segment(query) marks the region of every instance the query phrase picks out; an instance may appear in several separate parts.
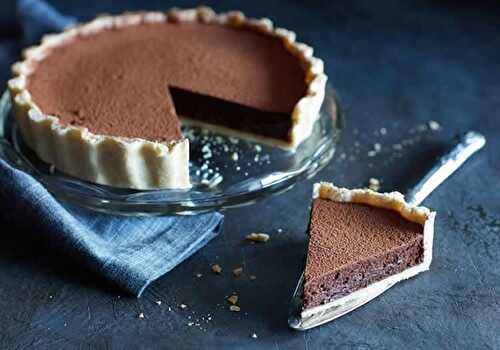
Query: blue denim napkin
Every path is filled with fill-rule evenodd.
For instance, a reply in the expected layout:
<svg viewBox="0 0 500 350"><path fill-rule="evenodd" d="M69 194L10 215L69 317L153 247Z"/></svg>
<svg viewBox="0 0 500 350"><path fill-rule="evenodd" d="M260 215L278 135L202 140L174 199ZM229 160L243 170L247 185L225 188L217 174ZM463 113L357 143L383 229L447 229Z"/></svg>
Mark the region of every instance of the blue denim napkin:
<svg viewBox="0 0 500 350"><path fill-rule="evenodd" d="M151 218L137 217L121 217L102 214L64 205L56 201L48 191L31 176L12 167L0 158L0 215L4 223L29 230L45 241L52 248L86 268L97 273L114 286L139 297L149 284L173 268L205 245L221 231L223 216L217 213L186 217L155 217ZM18 0L18 16L25 35L24 43L32 42L43 33L59 31L75 20L62 16L41 0Z"/></svg>

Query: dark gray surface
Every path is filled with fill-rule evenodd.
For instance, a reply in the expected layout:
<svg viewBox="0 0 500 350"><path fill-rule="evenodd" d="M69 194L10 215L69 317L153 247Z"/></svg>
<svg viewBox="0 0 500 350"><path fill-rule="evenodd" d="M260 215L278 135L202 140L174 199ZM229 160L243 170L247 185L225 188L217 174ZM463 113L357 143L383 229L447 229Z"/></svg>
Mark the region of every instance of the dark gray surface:
<svg viewBox="0 0 500 350"><path fill-rule="evenodd" d="M332 323L304 333L287 330L286 320L288 301L302 266L306 244L305 234L312 181L303 183L287 193L252 206L228 211L223 234L202 251L153 285L140 300L119 297L96 280L45 250L25 232L3 225L0 246L0 303L2 325L0 348L22 348L30 346L47 349L80 347L105 348L218 348L249 349L258 347L279 349L372 348L455 348L500 349L500 136L499 128L500 92L500 16L493 3L483 2L479 5L424 1L384 3L376 2L336 3L309 1L306 6L299 2L231 2L215 7L222 9L239 8L251 15L272 17L279 25L298 31L298 38L315 47L317 55L325 59L330 80L339 90L347 114L345 131L336 159L313 180L332 180L344 186L365 185L369 177L383 178L383 189L405 189L424 172L456 133L472 129L482 132L489 138L486 149L476 156L426 200L425 204L438 211L433 264L430 271L400 284L366 306ZM128 9L170 7L168 1L152 1L146 6L137 1L123 1L118 5L108 1L61 2L52 2L61 10L84 19L101 12L118 12ZM273 238L264 245L251 245L242 241L243 235L256 231L269 232ZM228 312L225 295L238 291L242 312ZM234 280L229 271L243 262L247 273L256 274L257 280L251 281L245 276ZM431 119L443 125L441 131L417 130ZM225 269L222 276L212 275L209 268L216 261ZM369 158L368 152L378 141L383 152ZM209 316L213 318L200 326L187 324ZM404 140L405 144L401 152L393 150ZM385 137L376 132L381 128L388 129ZM205 274L200 280L195 277L196 272ZM188 305L186 309L178 308L181 303ZM141 311L146 319L137 319ZM9 69L2 66L2 76ZM255 331L257 339L249 337Z"/></svg>

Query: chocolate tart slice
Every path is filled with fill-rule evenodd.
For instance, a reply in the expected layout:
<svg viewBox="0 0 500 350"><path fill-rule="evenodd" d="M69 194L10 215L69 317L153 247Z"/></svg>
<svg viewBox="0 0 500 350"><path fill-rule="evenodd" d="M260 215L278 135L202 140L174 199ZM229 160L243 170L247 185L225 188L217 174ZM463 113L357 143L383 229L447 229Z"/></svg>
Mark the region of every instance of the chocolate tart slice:
<svg viewBox="0 0 500 350"><path fill-rule="evenodd" d="M435 213L423 207L409 206L400 192L380 193L363 189L350 190L336 187L329 183L315 184L309 229L309 245L304 275L301 318L305 320L314 317L331 321L333 312L337 317L372 299L396 283L429 269L432 257L432 248Z"/></svg>
<svg viewBox="0 0 500 350"><path fill-rule="evenodd" d="M312 56L312 47L296 42L294 32L272 26L271 20L247 18L239 11L217 14L208 7L185 10L174 9L167 13L155 12L132 13L116 16L102 16L88 23L71 28L60 34L45 36L40 45L25 50L23 61L13 65L14 78L9 81L9 89L13 100L15 115L25 142L43 160L54 165L59 170L88 181L119 187L142 189L157 188L189 188L189 141L181 134L180 123L190 123L257 140L284 148L294 148L310 135L323 101L326 81L322 61Z"/></svg>

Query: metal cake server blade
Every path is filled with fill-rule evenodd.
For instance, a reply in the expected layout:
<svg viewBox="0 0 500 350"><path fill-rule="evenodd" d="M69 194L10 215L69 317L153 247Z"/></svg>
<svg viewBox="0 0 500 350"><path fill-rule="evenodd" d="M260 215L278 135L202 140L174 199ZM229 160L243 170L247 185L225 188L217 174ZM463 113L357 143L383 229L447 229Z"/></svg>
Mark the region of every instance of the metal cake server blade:
<svg viewBox="0 0 500 350"><path fill-rule="evenodd" d="M481 134L473 131L469 131L460 137L455 145L445 154L441 157L438 161L418 183L409 191L405 197L407 202L413 205L418 205L435 189L452 174L471 156L486 145L486 138ZM289 310L288 324L290 328L301 331L316 327L342 316L356 309L375 298L392 287L396 283L380 284L369 294L362 295L344 304L328 307L316 313L310 315L303 313L303 305L302 301L304 277L304 272L300 277L292 297Z"/></svg>

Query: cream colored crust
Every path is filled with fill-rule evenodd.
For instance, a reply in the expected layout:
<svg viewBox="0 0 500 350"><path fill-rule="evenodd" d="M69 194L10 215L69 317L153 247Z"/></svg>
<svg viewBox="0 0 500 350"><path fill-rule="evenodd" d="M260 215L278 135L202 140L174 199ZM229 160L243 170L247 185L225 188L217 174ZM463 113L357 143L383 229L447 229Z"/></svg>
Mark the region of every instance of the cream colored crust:
<svg viewBox="0 0 500 350"><path fill-rule="evenodd" d="M301 314L303 326L307 328L308 322L315 325L327 322L344 314L364 304L391 287L398 282L409 278L429 269L432 259L435 213L424 207L412 206L405 202L404 197L401 193L397 192L385 193L380 193L367 189L356 189L352 190L344 188L339 188L330 183L322 182L314 185L313 198L320 198L340 202L347 202L365 204L381 208L390 209L400 213L405 218L410 221L423 225L423 261L419 264L382 280L371 284L366 287L341 298L326 304L304 310ZM335 314L335 318L330 316ZM323 318L324 322L320 322Z"/></svg>
<svg viewBox="0 0 500 350"><path fill-rule="evenodd" d="M106 29L137 25L142 23L190 21L218 23L235 27L246 27L281 38L286 48L300 59L306 72L306 81L308 88L306 95L298 101L292 113L291 143L287 144L278 142L273 144L285 148L294 148L311 134L314 123L317 119L324 96L327 78L323 71L323 61L312 56L313 48L295 41L295 33L281 28L275 28L269 19L246 18L241 12L236 11L218 14L206 6L193 9L172 9L168 13L154 12L128 13L116 16L101 16L88 23L69 28L60 34L45 35L40 44L23 51L24 61L15 63L12 67L14 78L7 83L13 101L15 117L20 127L23 138L28 145L44 161L53 164L56 168L73 176L97 183L119 187L141 189L168 188L189 188L189 147L188 140L165 142L153 142L138 138L134 139L114 136L93 134L85 128L61 125L57 117L44 114L32 99L27 87L27 82L36 64L50 54L50 49L68 43L78 35L92 35Z"/></svg>

